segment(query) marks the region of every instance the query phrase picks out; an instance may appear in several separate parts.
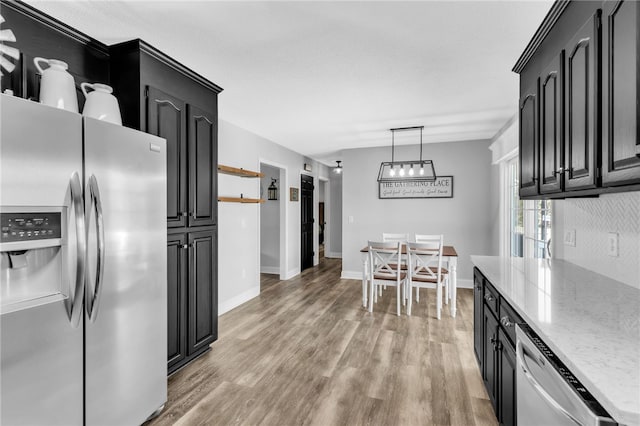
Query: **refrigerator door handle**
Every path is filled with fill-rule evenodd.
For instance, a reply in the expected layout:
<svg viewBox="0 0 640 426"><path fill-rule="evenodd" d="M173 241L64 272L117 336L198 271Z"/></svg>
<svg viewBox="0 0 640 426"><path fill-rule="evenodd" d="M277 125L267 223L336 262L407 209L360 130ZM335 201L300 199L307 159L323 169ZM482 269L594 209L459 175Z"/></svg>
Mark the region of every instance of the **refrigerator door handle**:
<svg viewBox="0 0 640 426"><path fill-rule="evenodd" d="M102 283L104 271L105 249L104 225L101 200L98 183L95 175L91 175L88 184L91 201L91 205L94 211L96 222L97 246L97 255L96 270L94 287L94 295L87 294L87 312L91 322L95 322L97 317L100 299L102 292Z"/></svg>
<svg viewBox="0 0 640 426"><path fill-rule="evenodd" d="M76 329L79 325L82 317L82 304L84 297L84 288L86 261L86 246L85 219L82 192L82 188L78 173L74 172L71 177L69 184L72 205L74 210L76 234L76 274L75 285L72 303L71 301L70 318L71 326Z"/></svg>

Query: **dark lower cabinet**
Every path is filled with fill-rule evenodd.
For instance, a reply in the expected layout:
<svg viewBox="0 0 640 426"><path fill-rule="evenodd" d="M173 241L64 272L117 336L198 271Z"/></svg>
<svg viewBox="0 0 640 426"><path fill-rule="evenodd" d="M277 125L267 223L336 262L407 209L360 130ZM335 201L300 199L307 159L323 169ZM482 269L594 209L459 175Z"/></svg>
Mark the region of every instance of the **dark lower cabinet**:
<svg viewBox="0 0 640 426"><path fill-rule="evenodd" d="M484 320L483 301L483 277L476 268L474 271L474 352L480 368L481 373L483 371L484 349L483 333L482 329Z"/></svg>
<svg viewBox="0 0 640 426"><path fill-rule="evenodd" d="M523 322L513 309L496 291L476 267L474 273L474 348L485 387L498 421L501 425L510 426L517 424L516 407L516 359L514 343L515 335L515 323ZM498 313L502 320L498 320Z"/></svg>
<svg viewBox="0 0 640 426"><path fill-rule="evenodd" d="M168 272L168 307L167 311L168 325L168 372L172 373L209 349L210 344L217 339L217 286L211 284L217 281L216 263L211 260L217 257L217 233L214 228L195 232L168 234L167 254Z"/></svg>
<svg viewBox="0 0 640 426"><path fill-rule="evenodd" d="M167 268L168 272L167 287L168 304L167 308L168 330L167 340L168 358L168 369L170 371L187 357L187 300L188 266L187 234L169 234L167 242Z"/></svg>
<svg viewBox="0 0 640 426"><path fill-rule="evenodd" d="M217 258L216 249L216 230L192 232L188 235L189 246L189 304L188 343L188 355L192 355L207 349L210 343L217 339L217 294L211 283L215 282L217 274L216 264L211 260Z"/></svg>
<svg viewBox="0 0 640 426"><path fill-rule="evenodd" d="M498 348L498 322L491 310L484 308L484 359L483 366L484 364L483 380L489 397L493 406L496 416L498 413L498 373L499 369Z"/></svg>
<svg viewBox="0 0 640 426"><path fill-rule="evenodd" d="M498 417L501 424L507 426L516 424L516 361L515 348L501 328L498 332L499 365L498 386L499 413Z"/></svg>

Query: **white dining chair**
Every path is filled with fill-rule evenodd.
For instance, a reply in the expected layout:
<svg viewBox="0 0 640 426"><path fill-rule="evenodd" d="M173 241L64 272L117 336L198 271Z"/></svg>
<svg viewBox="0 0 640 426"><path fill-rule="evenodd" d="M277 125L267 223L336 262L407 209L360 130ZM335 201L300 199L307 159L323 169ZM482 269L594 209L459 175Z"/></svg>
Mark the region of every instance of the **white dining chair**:
<svg viewBox="0 0 640 426"><path fill-rule="evenodd" d="M408 298L407 315L411 315L412 302L412 289L416 287L416 303L419 303L419 288L436 288L436 316L439 321L441 319L442 303L442 294L445 277L442 271L442 249L443 251L442 237L439 239L421 243L415 243L411 242L407 243L407 248L409 271L407 279L408 285Z"/></svg>
<svg viewBox="0 0 640 426"><path fill-rule="evenodd" d="M415 234L414 239L416 243L424 243L440 241L442 246L444 245L443 235L439 234ZM445 265L443 264L441 273L443 274L445 279L444 284L444 294L445 304L448 304L451 297L450 281L449 276L448 264ZM416 299L419 303L419 293L417 288L416 291ZM431 265L432 268L436 265Z"/></svg>
<svg viewBox="0 0 640 426"><path fill-rule="evenodd" d="M404 301L406 290L406 282L407 272L398 267L401 263L401 258L402 244L399 242L383 242L369 241L368 246L370 287L369 300L369 312L373 312L373 304L377 299L377 287L384 286L395 286L397 295L397 315L399 316L401 311L400 302L402 297Z"/></svg>

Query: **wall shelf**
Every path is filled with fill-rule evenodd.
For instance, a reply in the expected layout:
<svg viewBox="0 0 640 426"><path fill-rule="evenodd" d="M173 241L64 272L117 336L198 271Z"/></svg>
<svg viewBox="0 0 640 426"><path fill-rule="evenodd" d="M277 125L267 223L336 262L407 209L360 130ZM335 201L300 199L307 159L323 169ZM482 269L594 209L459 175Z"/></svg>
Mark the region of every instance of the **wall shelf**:
<svg viewBox="0 0 640 426"><path fill-rule="evenodd" d="M263 199L250 198L238 197L218 197L218 201L221 202L226 202L247 203L262 203L266 201Z"/></svg>
<svg viewBox="0 0 640 426"><path fill-rule="evenodd" d="M218 165L218 172L220 173L237 176L247 178L261 178L265 175L259 172L237 168L232 167L223 165Z"/></svg>

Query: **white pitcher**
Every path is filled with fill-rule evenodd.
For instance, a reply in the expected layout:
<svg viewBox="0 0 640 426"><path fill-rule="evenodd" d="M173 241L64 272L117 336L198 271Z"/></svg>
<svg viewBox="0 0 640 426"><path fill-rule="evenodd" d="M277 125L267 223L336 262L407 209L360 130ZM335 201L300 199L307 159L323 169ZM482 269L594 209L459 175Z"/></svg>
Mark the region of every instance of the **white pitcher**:
<svg viewBox="0 0 640 426"><path fill-rule="evenodd" d="M74 79L72 75L67 72L68 66L65 62L54 59L46 59L39 57L35 57L34 63L38 71L42 75L40 89L40 103L67 110L74 112L78 112L78 105ZM47 63L49 68L43 69L39 63Z"/></svg>
<svg viewBox="0 0 640 426"><path fill-rule="evenodd" d="M117 99L112 95L113 89L107 85L99 83L81 83L81 89L86 98L86 100L83 111L83 116L90 117L120 125L122 124L120 111ZM91 93L87 89L92 89Z"/></svg>

